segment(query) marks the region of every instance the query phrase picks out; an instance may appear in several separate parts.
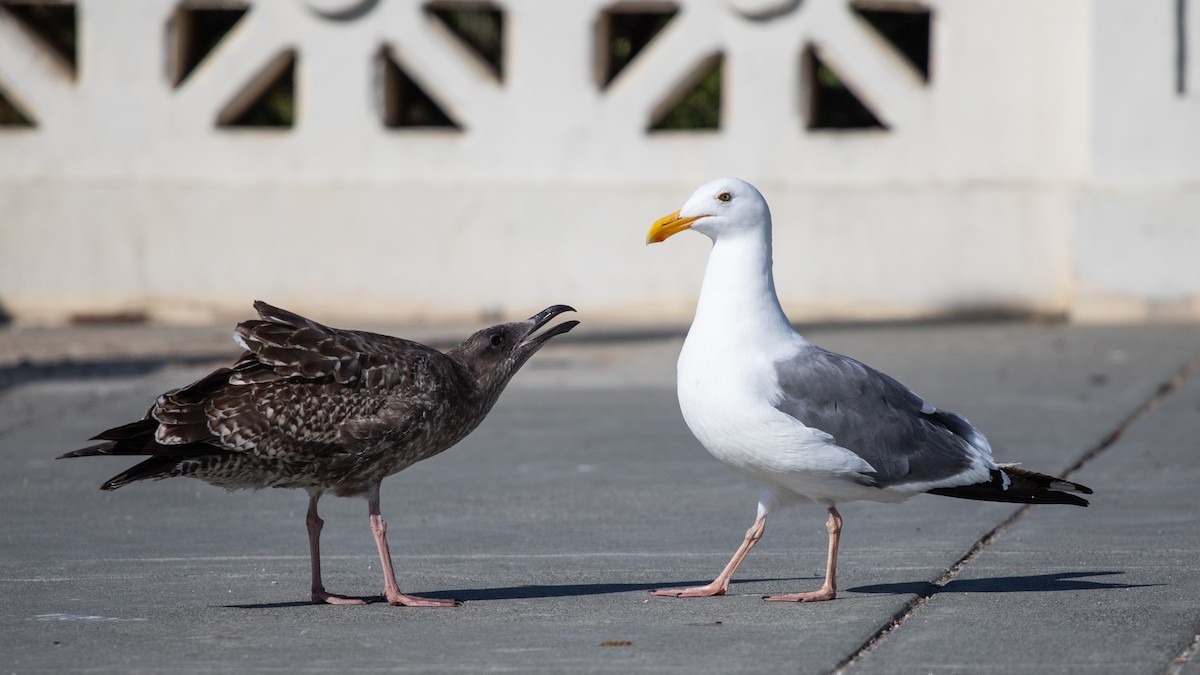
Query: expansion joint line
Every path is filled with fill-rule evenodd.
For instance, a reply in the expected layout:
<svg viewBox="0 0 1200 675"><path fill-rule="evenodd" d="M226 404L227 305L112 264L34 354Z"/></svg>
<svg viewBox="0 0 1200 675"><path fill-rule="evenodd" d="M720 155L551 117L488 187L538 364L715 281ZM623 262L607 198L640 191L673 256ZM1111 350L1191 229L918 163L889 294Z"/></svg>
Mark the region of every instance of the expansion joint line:
<svg viewBox="0 0 1200 675"><path fill-rule="evenodd" d="M1180 675L1183 669L1196 655L1200 647L1200 632L1193 637L1189 644L1171 662L1164 671L1164 675Z"/></svg>
<svg viewBox="0 0 1200 675"><path fill-rule="evenodd" d="M873 635L830 671L830 675L844 675L859 661L911 617L1006 531L1026 516L1033 508L1034 504L1026 504L978 540L938 578L902 607ZM1160 385L1150 397L1128 415L1093 447L1085 452L1063 472L1063 478L1069 478L1116 443L1124 433L1164 400L1181 387L1186 380L1200 372L1200 354L1199 352L1171 377ZM1194 641L1176 661L1180 658L1190 659L1199 646Z"/></svg>

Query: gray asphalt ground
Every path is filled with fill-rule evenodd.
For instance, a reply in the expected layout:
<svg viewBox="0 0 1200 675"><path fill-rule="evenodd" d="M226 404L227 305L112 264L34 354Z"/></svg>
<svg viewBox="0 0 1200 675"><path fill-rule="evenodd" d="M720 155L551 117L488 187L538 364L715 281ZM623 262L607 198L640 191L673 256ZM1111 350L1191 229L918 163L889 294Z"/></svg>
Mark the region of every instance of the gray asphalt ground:
<svg viewBox="0 0 1200 675"><path fill-rule="evenodd" d="M650 597L650 589L708 582L725 563L755 515L756 489L707 455L681 422L674 393L674 364L683 331L589 340L586 324L545 349L521 372L483 426L456 448L384 481L383 506L402 591L466 601L454 610L309 605L304 495L294 490L231 494L187 478L140 484L104 494L98 484L131 463L118 457L53 461L104 428L138 418L159 392L187 383L236 353L225 328L0 330L0 628L0 666L9 671L260 671L984 673L1200 673L1200 488L1200 326L1096 327L995 323L813 328L808 337L888 371L941 407L964 413L989 436L999 460L1067 475L1096 489L1091 508L1044 506L1033 508L919 496L902 505L846 503L838 600L811 605L763 603L760 596L816 588L823 570L824 514L816 506L776 514L725 598L677 599ZM363 500L325 499L325 585L333 592L376 595L383 586Z"/></svg>

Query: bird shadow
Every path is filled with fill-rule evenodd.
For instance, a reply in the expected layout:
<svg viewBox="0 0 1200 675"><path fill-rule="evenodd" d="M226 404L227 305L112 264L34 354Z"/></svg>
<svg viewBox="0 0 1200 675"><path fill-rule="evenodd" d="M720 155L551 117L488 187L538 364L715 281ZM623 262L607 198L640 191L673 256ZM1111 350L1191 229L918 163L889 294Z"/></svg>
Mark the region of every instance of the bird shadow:
<svg viewBox="0 0 1200 675"><path fill-rule="evenodd" d="M1060 572L1037 575L997 577L954 580L939 588L930 582L920 581L868 585L845 589L855 593L929 596L935 593L1003 593L1071 591L1137 588L1162 584L1133 584L1092 581L1085 578L1125 574L1120 571L1090 571L1086 572ZM422 597L476 601L554 598L611 594L703 585L710 581L700 580L648 583L605 583L528 585L488 588L448 589L416 593ZM314 603L306 601L223 605L232 609L277 609L309 606ZM798 581L800 578L755 578L733 581L732 586L757 583ZM357 596L368 604L386 603L384 596Z"/></svg>
<svg viewBox="0 0 1200 675"><path fill-rule="evenodd" d="M236 604L222 605L223 608L230 609L278 609L310 606L317 604L310 601L291 601L289 602L259 603L249 604ZM373 597L364 597L358 598L365 601L369 604L382 599L382 595Z"/></svg>
<svg viewBox="0 0 1200 675"><path fill-rule="evenodd" d="M462 601L478 601L553 598L598 595L643 591L647 592L660 589L704 585L712 580L707 579L699 581L640 583L610 583L512 586L491 588L451 589L415 593L421 597L451 599ZM225 605L226 608L245 609L274 609L306 606L312 603L305 601ZM739 579L733 585L767 582L794 581L795 579L777 578ZM383 596L358 596L369 604L385 602Z"/></svg>
<svg viewBox="0 0 1200 675"><path fill-rule="evenodd" d="M695 581L642 583L610 583L547 585L527 585L506 587L475 589L458 589L432 592L428 594L432 597L444 596L466 601L528 599L599 595L643 591L648 592L660 589L704 585L710 583L711 579ZM733 585L761 582L771 582L788 580L778 578L741 579Z"/></svg>
<svg viewBox="0 0 1200 675"><path fill-rule="evenodd" d="M1071 591L1136 588L1162 584L1126 584L1084 580L1082 578L1125 574L1121 571L1088 571L1084 572L1060 572L1037 575L994 577L974 579L954 579L938 589L933 583L921 581L868 585L845 589L849 592L881 594L913 594L927 596L936 593L1002 593Z"/></svg>

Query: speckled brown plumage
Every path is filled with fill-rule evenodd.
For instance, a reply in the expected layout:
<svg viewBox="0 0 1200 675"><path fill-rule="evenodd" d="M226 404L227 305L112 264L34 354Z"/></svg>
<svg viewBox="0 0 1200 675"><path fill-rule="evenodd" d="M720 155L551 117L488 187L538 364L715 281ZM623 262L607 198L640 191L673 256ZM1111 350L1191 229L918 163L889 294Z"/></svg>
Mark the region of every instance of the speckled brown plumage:
<svg viewBox="0 0 1200 675"><path fill-rule="evenodd" d="M356 603L357 599L326 594L320 582L318 498L327 491L339 496L366 496L385 572L385 594L393 604L448 604L401 594L395 588L378 500L381 479L452 447L480 424L516 371L549 339L572 329L579 322L567 321L535 335L536 331L570 307L554 305L526 321L502 324L479 331L446 353L409 340L365 332L330 328L290 312L257 301L260 319L239 323L233 337L247 350L231 368L221 368L189 385L160 395L142 420L104 431L94 438L105 442L62 455L68 457L99 455L141 455L149 458L105 482L100 488L109 491L140 480L187 476L229 489L280 487L305 489L311 495L308 519L313 568L313 601Z"/></svg>

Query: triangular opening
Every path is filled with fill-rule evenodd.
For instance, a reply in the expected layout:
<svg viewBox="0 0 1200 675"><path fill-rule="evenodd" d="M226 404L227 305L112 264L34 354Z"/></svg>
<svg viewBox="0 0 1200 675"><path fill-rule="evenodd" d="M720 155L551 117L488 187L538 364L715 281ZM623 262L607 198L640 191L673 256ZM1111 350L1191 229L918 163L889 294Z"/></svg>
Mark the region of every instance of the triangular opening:
<svg viewBox="0 0 1200 675"><path fill-rule="evenodd" d="M296 51L286 50L278 55L232 100L218 116L217 125L223 127L290 128L295 124L295 81Z"/></svg>
<svg viewBox="0 0 1200 675"><path fill-rule="evenodd" d="M6 96L4 91L0 89L0 127L17 127L30 128L36 126L29 116Z"/></svg>
<svg viewBox="0 0 1200 675"><path fill-rule="evenodd" d="M601 88L607 87L667 25L677 15L678 7L672 4L640 6L634 9L609 10L602 13L597 22L597 80Z"/></svg>
<svg viewBox="0 0 1200 675"><path fill-rule="evenodd" d="M217 46L243 17L248 9L244 6L237 7L197 8L184 5L176 9L169 23L170 47L169 71L172 85L178 87Z"/></svg>
<svg viewBox="0 0 1200 675"><path fill-rule="evenodd" d="M701 62L692 74L682 80L678 88L664 100L660 107L660 112L654 115L650 131L677 130L717 130L720 125L720 119L723 54L717 53Z"/></svg>
<svg viewBox="0 0 1200 675"><path fill-rule="evenodd" d="M498 81L502 81L504 68L503 59L503 30L504 16L502 10L488 3L470 2L454 2L445 0L426 4L426 10L446 26L448 30L485 63Z"/></svg>
<svg viewBox="0 0 1200 675"><path fill-rule="evenodd" d="M802 69L808 87L809 111L807 128L812 129L853 129L886 128L875 115L853 92L835 70L821 60L811 45L804 50Z"/></svg>
<svg viewBox="0 0 1200 675"><path fill-rule="evenodd" d="M899 6L895 8L883 8L872 6L860 6L856 3L852 5L855 12L870 24L882 37L895 47L920 74L926 84L930 78L930 52L932 21L932 10L919 6Z"/></svg>
<svg viewBox="0 0 1200 675"><path fill-rule="evenodd" d="M0 5L42 42L68 66L73 74L77 67L77 33L76 8L73 3L52 3L12 0L3 0Z"/></svg>
<svg viewBox="0 0 1200 675"><path fill-rule="evenodd" d="M442 128L461 129L427 92L408 75L392 56L388 49L384 47L379 56L382 69L383 124L388 128Z"/></svg>

